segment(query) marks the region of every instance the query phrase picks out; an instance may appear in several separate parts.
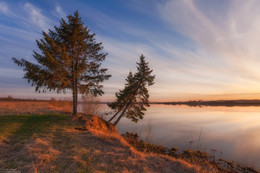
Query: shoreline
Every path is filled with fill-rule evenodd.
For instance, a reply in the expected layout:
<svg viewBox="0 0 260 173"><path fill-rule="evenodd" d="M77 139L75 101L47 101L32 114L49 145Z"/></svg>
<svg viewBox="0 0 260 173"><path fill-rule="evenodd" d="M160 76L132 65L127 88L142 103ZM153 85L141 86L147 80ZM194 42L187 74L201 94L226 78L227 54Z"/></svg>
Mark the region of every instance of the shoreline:
<svg viewBox="0 0 260 173"><path fill-rule="evenodd" d="M240 99L230 100L226 99L228 100L200 100L180 101L164 101L160 102L154 101L149 103L152 105L154 104L163 105L185 105L193 107L207 106L224 106L228 107L243 106L256 106L256 107L260 106L260 99ZM53 98L49 99L40 100L36 99L28 99L14 98L10 96L8 97L4 97L0 98L0 102L50 102L53 100L57 102L69 102L71 101L66 99L62 100L57 100ZM102 101L95 103L98 104L107 104L112 102L103 101ZM79 104L81 104L84 102L80 101L79 100Z"/></svg>
<svg viewBox="0 0 260 173"><path fill-rule="evenodd" d="M69 135L72 141L75 140L84 148L85 143L81 143L83 139L82 137L86 138L91 141L93 136L95 138L102 143L92 146L93 153L95 158L95 147L98 147L101 152L100 157L103 153L102 150L106 150L107 153L111 152L109 148L113 145L113 141L116 140L123 142L120 146L125 146L126 145L132 147L131 152L135 152L139 153L138 159L142 160L144 155L149 159L145 161L145 165L151 165L146 169L154 169L150 162L151 157L156 160L164 158L162 159L166 162L162 164L170 169L168 164L177 161L178 164L187 165L183 167L189 171L186 172L191 172L195 170L195 172L213 172L211 171L220 172L225 170L223 169L242 169L251 172L260 172L249 165L242 165L235 162L224 160L217 160L215 157L208 153L197 150L186 150L180 151L176 148L168 149L164 147L143 142L133 135L129 134L127 136L116 134L111 134L106 132L102 132L102 129L92 131L85 128L85 123L80 123L72 117L71 117L69 112L65 113L63 111L64 109L58 103L57 107L45 102L41 103L28 102L19 104L12 104L8 101L9 106L6 115L0 114L0 118L8 118L10 115L10 120L0 121L7 124L2 124L0 128L0 132L4 132L9 130L7 137L4 137L0 143L0 147L8 152L6 154L0 152L1 160L6 160L10 163L14 156L28 158L20 155L22 151L31 151L25 147L29 146L31 149L39 151L32 155L35 157L35 162L42 161L36 155L48 154L55 155L55 163L57 165L61 164L56 159L60 157L57 153L61 153L65 152L66 145L64 145L68 139L65 135ZM58 121L50 121L50 124L46 124L46 133L37 130L38 127L37 123L43 120L49 122L48 117L51 119L56 117L56 115L60 115L64 116L64 124L72 124L69 126L65 126ZM24 144L15 142L17 139L11 137L16 134L23 134L23 129L20 133L20 128L25 129L26 135L30 132L31 136L24 141ZM30 130L31 126L25 128L23 126L28 124L27 120L21 124L22 120L30 117L36 123L37 127ZM129 151L124 147L120 149L118 147L115 151L120 150L123 158L132 156L132 154L128 156ZM54 153L49 152L46 147L41 144L41 141L47 141L49 146L54 147ZM17 153L10 156L7 154L13 151L13 147L18 147ZM30 169L32 169L31 158L23 163L31 166ZM59 139L61 137L60 142L58 142L54 139L48 137L56 135ZM117 152L113 152L111 156L116 157ZM74 139L74 137L77 134L81 136ZM92 118L88 116L85 122ZM77 157L83 157L78 152ZM3 163L0 162L0 168L3 167ZM122 165L130 169L129 165ZM105 169L112 169L109 165ZM138 167L132 168L138 170L139 166L135 165ZM50 162L44 167L49 167ZM34 130L36 134L31 134ZM160 172L156 167L156 172ZM158 165L162 170L164 168ZM17 110L13 110L14 106ZM15 161L15 165L19 163ZM20 111L25 110L24 113ZM88 134L91 136L84 136ZM120 144L117 143L115 147ZM94 164L92 168L95 169ZM32 112L28 112L29 109ZM45 169L43 166L41 169ZM26 132L27 128L29 131ZM73 148L70 144L69 146ZM132 163L127 163L131 165Z"/></svg>

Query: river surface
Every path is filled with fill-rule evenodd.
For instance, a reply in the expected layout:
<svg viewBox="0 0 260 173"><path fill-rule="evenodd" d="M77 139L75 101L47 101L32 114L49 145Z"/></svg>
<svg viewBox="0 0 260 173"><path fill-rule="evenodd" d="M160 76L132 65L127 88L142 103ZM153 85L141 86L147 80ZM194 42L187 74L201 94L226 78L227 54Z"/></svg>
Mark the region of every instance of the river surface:
<svg viewBox="0 0 260 173"><path fill-rule="evenodd" d="M179 150L186 149L190 149L206 151L215 155L216 157L231 160L238 161L242 163L253 164L256 168L260 168L260 107L194 107L184 106L162 105L151 105L145 115L143 120L141 120L137 123L132 122L130 119L122 118L117 127L120 133L130 132L138 134L142 140L167 147L178 147ZM107 106L103 105L102 108L103 113L109 110ZM110 116L104 116L107 120ZM213 153L212 149L216 150Z"/></svg>

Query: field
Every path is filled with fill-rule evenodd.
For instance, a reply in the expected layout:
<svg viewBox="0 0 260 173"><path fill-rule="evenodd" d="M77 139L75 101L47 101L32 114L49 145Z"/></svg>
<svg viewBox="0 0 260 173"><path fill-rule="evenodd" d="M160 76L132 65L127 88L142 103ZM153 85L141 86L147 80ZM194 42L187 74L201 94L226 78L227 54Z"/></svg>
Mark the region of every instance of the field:
<svg viewBox="0 0 260 173"><path fill-rule="evenodd" d="M137 151L132 147L120 136L116 133L110 134L99 131L91 130L78 130L85 126L85 122L92 117L86 117L86 119L80 121L72 117L70 114L62 113L53 108L49 107L48 103L35 103L34 108L26 112L25 107L30 108L30 102L18 103L4 102L2 106L9 104L9 108L5 108L5 114L0 114L0 172L6 171L37 172L148 172L199 172L200 168L192 165L181 160L159 155L143 153ZM14 110L7 110L14 105L15 111L23 110L25 111L14 115ZM48 114L42 109L41 105L46 106ZM18 105L23 107L18 109ZM41 108L37 110L35 107Z"/></svg>
<svg viewBox="0 0 260 173"><path fill-rule="evenodd" d="M53 113L62 113L62 114L66 113L66 114L71 112L71 103L67 101L59 101L54 100L50 101L41 101L43 102L35 101L0 101L0 115L25 115L37 114L37 115Z"/></svg>

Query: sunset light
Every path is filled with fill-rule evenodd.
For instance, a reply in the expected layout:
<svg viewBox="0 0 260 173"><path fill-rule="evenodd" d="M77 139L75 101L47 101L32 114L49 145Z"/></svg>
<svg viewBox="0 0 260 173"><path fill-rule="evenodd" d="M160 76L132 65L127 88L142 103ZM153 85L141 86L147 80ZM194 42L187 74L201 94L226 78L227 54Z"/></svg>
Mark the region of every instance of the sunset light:
<svg viewBox="0 0 260 173"><path fill-rule="evenodd" d="M87 23L91 31L96 33L98 41L102 41L105 51L109 53L103 65L108 68L112 78L104 83L105 94L101 99L105 101L111 101L116 90L120 89L129 70L134 71L137 58L142 53L147 57L157 77L156 83L151 89L151 101L163 101L195 99L238 99L260 99L260 81L260 53L258 44L260 40L260 25L259 4L258 0L244 1L204 1L184 0L182 1L151 1L133 1L126 3L122 1L105 2L100 4L94 1L78 1L73 3L60 1L46 3L42 2L1 1L0 9L1 31L0 43L1 47L0 90L1 96L6 96L10 94L23 98L50 98L50 95L33 93L34 89L21 78L23 74L22 69L17 69L11 60L12 57L32 59L32 50L36 48L35 39L41 38L41 30L46 31L59 23L59 19L71 13L77 9L82 17L83 21ZM132 65L126 66L125 61ZM64 97L63 93L57 97Z"/></svg>
<svg viewBox="0 0 260 173"><path fill-rule="evenodd" d="M230 173L260 173L260 0L0 0L0 173L54 172L91 173L130 173L134 172L155 173Z"/></svg>

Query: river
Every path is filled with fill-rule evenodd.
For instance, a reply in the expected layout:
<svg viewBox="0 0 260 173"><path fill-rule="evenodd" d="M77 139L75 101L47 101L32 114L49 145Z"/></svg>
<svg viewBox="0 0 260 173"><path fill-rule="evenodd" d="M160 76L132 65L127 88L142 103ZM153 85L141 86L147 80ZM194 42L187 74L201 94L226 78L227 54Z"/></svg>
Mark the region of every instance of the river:
<svg viewBox="0 0 260 173"><path fill-rule="evenodd" d="M213 153L216 157L220 158L237 161L248 164L253 164L256 168L260 168L260 107L195 107L183 106L161 105L151 105L145 114L144 119L136 123L126 118L122 118L117 127L121 134L127 132L137 133L142 140L167 147L178 147L179 150L186 149L190 149L206 151L212 153L212 149L217 150ZM104 113L109 110L107 106L103 105L101 111L107 120L110 116L105 116Z"/></svg>

